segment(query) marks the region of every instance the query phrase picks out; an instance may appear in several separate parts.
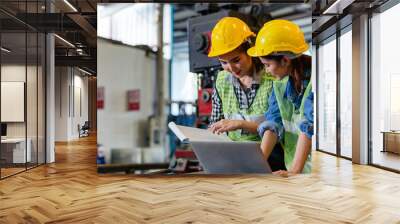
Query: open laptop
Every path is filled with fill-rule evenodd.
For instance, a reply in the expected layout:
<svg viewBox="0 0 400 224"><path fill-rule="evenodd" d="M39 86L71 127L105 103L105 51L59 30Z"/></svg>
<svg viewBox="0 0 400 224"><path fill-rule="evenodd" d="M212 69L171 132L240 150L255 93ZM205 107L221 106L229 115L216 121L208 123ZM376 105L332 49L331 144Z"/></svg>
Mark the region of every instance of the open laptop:
<svg viewBox="0 0 400 224"><path fill-rule="evenodd" d="M203 167L204 171L209 174L240 174L257 173L264 174L271 173L271 169L267 161L264 160L258 143L252 142L236 142L196 141L192 141L190 142L197 157Z"/></svg>
<svg viewBox="0 0 400 224"><path fill-rule="evenodd" d="M217 135L207 130L177 125L171 121L168 126L182 142L186 142L192 144L193 150L204 169L206 173L213 174L236 174L259 173L265 174L267 173L271 173L271 169L267 161L264 160L259 144L255 142L238 142L232 141L227 135Z"/></svg>

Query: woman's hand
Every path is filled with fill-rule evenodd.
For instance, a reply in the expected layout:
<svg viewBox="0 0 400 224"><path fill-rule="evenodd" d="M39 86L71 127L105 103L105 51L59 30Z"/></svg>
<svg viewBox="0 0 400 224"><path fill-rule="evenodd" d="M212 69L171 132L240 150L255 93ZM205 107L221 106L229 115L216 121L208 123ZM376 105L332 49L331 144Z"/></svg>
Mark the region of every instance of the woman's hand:
<svg viewBox="0 0 400 224"><path fill-rule="evenodd" d="M296 175L296 173L294 172L283 170L280 170L272 172L272 174L277 175L283 177L288 177Z"/></svg>
<svg viewBox="0 0 400 224"><path fill-rule="evenodd" d="M242 121L240 120L229 120L223 119L215 123L210 126L209 130L213 132L213 133L220 134L224 132L232 131L243 128L242 127Z"/></svg>

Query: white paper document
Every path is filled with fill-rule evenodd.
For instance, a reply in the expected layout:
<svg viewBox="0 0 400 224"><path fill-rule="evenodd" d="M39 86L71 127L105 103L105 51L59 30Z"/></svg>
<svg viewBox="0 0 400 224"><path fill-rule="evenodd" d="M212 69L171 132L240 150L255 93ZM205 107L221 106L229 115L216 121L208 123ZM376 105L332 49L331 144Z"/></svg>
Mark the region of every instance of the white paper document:
<svg viewBox="0 0 400 224"><path fill-rule="evenodd" d="M184 126L177 125L173 122L169 122L168 126L171 130L182 142L194 141L198 142L205 141L227 142L229 142L233 141L225 134L217 135L208 130Z"/></svg>

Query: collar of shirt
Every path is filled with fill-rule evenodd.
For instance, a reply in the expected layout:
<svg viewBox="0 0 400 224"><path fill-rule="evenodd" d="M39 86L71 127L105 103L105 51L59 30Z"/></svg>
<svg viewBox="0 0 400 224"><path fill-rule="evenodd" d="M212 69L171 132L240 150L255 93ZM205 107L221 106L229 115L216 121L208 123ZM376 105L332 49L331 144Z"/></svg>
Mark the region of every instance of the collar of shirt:
<svg viewBox="0 0 400 224"><path fill-rule="evenodd" d="M252 79L253 77L252 82L251 88L255 88L254 87L259 85L260 83L262 70L259 70L261 71L257 73L254 68ZM239 79L231 74L230 79L232 83L235 87L241 87L241 85Z"/></svg>
<svg viewBox="0 0 400 224"><path fill-rule="evenodd" d="M302 87L300 94L299 95L295 89L295 88L293 79L290 76L289 78L284 96L294 104L296 109L300 107L304 93L305 90L310 80L303 80ZM306 77L310 77L310 72L308 71L305 72L306 76Z"/></svg>

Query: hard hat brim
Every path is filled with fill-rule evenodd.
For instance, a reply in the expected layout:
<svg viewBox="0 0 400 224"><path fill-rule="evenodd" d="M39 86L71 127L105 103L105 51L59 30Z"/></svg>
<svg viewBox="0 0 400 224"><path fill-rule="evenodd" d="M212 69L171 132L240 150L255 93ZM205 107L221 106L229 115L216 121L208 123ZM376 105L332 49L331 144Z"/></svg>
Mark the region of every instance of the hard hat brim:
<svg viewBox="0 0 400 224"><path fill-rule="evenodd" d="M255 37L256 35L256 34L252 32L251 31L248 35L240 44L236 46L236 45L230 48L223 49L218 51L212 49L212 46L211 48L209 54L208 52L208 57L215 57L223 55L227 53L231 52L240 46L250 37Z"/></svg>
<svg viewBox="0 0 400 224"><path fill-rule="evenodd" d="M256 57L263 56L265 55L259 55L255 46L252 47L247 50L247 54L252 57Z"/></svg>
<svg viewBox="0 0 400 224"><path fill-rule="evenodd" d="M210 54L209 52L208 57L215 57L223 55L232 51L239 47L240 45L239 46L235 46L228 49L224 49L219 51L210 51Z"/></svg>
<svg viewBox="0 0 400 224"><path fill-rule="evenodd" d="M282 48L278 51L274 51L274 49L264 49L266 50L262 52L258 52L256 46L252 47L253 48L248 49L247 54L252 57L258 57L267 56L274 53L275 52L291 52L294 54L300 54L306 52L309 48L308 44L305 44L297 49L289 48L286 50L282 50Z"/></svg>

